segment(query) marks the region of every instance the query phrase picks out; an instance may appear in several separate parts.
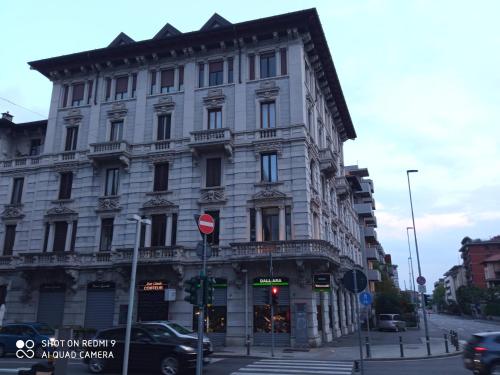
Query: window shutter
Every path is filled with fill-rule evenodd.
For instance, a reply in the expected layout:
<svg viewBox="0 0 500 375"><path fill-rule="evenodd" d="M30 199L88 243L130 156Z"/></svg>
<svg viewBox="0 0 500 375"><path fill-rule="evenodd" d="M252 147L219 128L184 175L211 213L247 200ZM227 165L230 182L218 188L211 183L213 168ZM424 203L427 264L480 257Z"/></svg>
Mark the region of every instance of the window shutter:
<svg viewBox="0 0 500 375"><path fill-rule="evenodd" d="M161 73L161 87L169 87L174 86L174 69L169 69L167 70L162 70Z"/></svg>
<svg viewBox="0 0 500 375"><path fill-rule="evenodd" d="M128 76L121 76L123 77L118 77L116 80L116 93L123 93L127 92L128 88Z"/></svg>
<svg viewBox="0 0 500 375"><path fill-rule="evenodd" d="M78 83L73 85L73 90L72 101L78 101L83 100L84 96L84 83Z"/></svg>

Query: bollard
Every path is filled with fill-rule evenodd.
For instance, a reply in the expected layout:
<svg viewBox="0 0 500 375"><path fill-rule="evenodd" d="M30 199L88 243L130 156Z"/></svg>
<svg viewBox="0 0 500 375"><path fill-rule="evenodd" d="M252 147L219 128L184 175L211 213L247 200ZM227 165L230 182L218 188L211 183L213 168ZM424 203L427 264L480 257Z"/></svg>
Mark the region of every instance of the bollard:
<svg viewBox="0 0 500 375"><path fill-rule="evenodd" d="M250 354L250 343L251 343L250 339L250 335L247 335L246 340L246 352L248 357Z"/></svg>
<svg viewBox="0 0 500 375"><path fill-rule="evenodd" d="M458 333L456 331L455 334L455 343L456 351L459 351L460 350L460 346L458 337Z"/></svg>
<svg viewBox="0 0 500 375"><path fill-rule="evenodd" d="M449 353L448 338L447 334L445 332L444 336L445 350L446 353Z"/></svg>
<svg viewBox="0 0 500 375"><path fill-rule="evenodd" d="M365 337L366 352L366 356L367 358L371 358L371 354L369 338L367 337Z"/></svg>
<svg viewBox="0 0 500 375"><path fill-rule="evenodd" d="M359 362L360 361L355 360L354 363L354 372L358 372L360 371Z"/></svg>
<svg viewBox="0 0 500 375"><path fill-rule="evenodd" d="M402 336L399 336L399 340L400 352L400 357L402 358L404 357L404 353L403 344Z"/></svg>

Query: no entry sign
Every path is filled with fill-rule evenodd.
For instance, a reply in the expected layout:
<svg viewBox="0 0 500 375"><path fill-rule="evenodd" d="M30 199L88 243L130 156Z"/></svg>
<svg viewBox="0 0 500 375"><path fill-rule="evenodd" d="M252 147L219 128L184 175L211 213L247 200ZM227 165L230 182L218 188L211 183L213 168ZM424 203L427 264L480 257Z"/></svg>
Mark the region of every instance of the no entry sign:
<svg viewBox="0 0 500 375"><path fill-rule="evenodd" d="M214 231L215 225L213 217L208 214L204 214L199 217L198 221L198 225L200 232L206 235L210 234Z"/></svg>

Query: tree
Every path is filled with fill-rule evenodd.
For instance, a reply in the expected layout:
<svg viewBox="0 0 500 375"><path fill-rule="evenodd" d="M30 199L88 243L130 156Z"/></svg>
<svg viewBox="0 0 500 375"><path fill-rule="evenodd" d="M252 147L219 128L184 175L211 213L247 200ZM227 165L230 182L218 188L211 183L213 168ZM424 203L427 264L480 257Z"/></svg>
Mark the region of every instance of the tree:
<svg viewBox="0 0 500 375"><path fill-rule="evenodd" d="M470 315L472 314L472 305L477 305L485 301L488 294L486 290L473 286L461 286L456 290L457 303L462 313Z"/></svg>
<svg viewBox="0 0 500 375"><path fill-rule="evenodd" d="M382 279L376 286L375 309L377 314L390 313L396 313L400 314L402 311L401 300L401 296L399 291L394 285L392 281L386 274L387 273L381 272Z"/></svg>
<svg viewBox="0 0 500 375"><path fill-rule="evenodd" d="M443 312L441 311L445 310L447 304L446 303L445 295L446 291L444 285L440 284L435 287L435 288L432 295L432 305L435 305L438 311L439 312Z"/></svg>

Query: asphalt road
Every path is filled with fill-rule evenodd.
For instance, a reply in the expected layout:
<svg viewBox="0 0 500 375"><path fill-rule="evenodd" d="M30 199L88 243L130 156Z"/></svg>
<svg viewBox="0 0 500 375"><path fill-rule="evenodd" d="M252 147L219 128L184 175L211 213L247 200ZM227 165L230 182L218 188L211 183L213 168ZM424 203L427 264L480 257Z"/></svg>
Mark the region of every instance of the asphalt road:
<svg viewBox="0 0 500 375"><path fill-rule="evenodd" d="M365 362L365 375L421 375L425 374L448 375L472 375L472 373L464 368L462 361L462 356L458 356L419 360L401 360L391 361ZM354 374L360 374L359 372Z"/></svg>

